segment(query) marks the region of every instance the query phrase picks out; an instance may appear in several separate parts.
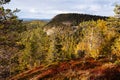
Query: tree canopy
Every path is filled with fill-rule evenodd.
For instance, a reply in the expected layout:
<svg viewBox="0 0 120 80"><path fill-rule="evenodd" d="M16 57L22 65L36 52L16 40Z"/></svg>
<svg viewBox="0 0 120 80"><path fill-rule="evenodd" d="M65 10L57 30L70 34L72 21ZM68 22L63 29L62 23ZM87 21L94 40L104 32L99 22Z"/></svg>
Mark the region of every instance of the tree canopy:
<svg viewBox="0 0 120 80"><path fill-rule="evenodd" d="M114 10L114 11L116 15L115 16L116 18L120 18L120 5L116 4Z"/></svg>
<svg viewBox="0 0 120 80"><path fill-rule="evenodd" d="M0 0L0 5L5 4L11 1L12 0Z"/></svg>

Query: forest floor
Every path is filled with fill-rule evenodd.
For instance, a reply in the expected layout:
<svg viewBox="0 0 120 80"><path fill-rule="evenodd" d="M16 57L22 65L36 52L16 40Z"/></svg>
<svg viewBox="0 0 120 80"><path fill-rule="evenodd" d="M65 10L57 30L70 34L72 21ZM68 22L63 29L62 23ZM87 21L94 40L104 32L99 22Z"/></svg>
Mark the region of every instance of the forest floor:
<svg viewBox="0 0 120 80"><path fill-rule="evenodd" d="M24 72L10 78L9 80L120 80L120 67L119 63L115 62L114 63L110 62L106 59L102 59L96 60L92 58L88 58L84 59L78 58L79 59L75 59L67 61L62 62L54 63L50 65L44 66L40 65L40 66L30 70Z"/></svg>

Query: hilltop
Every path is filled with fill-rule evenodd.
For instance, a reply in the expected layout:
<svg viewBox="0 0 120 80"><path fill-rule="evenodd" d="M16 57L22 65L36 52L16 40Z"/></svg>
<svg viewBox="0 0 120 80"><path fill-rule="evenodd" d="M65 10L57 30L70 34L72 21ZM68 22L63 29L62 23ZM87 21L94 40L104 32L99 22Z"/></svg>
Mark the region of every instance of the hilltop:
<svg viewBox="0 0 120 80"><path fill-rule="evenodd" d="M48 27L57 26L76 26L80 24L80 22L88 21L92 20L96 21L96 20L100 19L104 20L108 18L109 17L101 16L93 15L85 14L71 13L67 13L65 14L59 14L54 17L46 26L46 27L50 26Z"/></svg>

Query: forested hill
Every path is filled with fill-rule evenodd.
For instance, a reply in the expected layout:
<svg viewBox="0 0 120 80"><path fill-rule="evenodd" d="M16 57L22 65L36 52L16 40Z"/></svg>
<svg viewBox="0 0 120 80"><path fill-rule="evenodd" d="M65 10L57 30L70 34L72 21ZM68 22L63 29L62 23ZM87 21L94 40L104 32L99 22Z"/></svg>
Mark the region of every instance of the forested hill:
<svg viewBox="0 0 120 80"><path fill-rule="evenodd" d="M94 15L84 14L72 13L69 13L65 14L59 14L54 17L46 26L56 26L60 25L58 26L65 25L72 25L76 26L77 25L81 22L86 21L95 20L95 21L99 19L103 19L104 20L108 18L109 17L101 16Z"/></svg>

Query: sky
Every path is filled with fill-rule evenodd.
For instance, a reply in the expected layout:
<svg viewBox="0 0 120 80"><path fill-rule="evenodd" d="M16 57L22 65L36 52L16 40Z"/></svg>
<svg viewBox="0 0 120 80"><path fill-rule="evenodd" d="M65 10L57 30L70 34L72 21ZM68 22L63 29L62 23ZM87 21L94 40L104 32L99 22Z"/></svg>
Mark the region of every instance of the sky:
<svg viewBox="0 0 120 80"><path fill-rule="evenodd" d="M13 10L17 8L21 10L20 12L16 14L19 18L28 18L45 19L50 19L54 17L55 15L63 13L72 13L89 14L94 15L109 16L113 16L114 14L113 10L116 3L119 4L120 4L120 0L10 0L12 1L8 4L4 4L5 8L9 8Z"/></svg>

